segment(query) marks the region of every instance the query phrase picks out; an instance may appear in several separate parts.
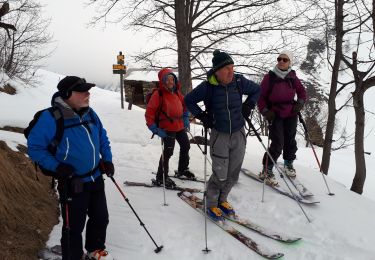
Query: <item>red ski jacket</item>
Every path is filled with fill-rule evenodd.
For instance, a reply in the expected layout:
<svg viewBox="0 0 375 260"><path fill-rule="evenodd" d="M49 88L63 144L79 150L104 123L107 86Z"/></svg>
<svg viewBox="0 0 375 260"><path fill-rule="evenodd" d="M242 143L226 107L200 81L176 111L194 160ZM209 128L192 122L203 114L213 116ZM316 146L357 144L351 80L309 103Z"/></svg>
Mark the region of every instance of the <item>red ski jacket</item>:
<svg viewBox="0 0 375 260"><path fill-rule="evenodd" d="M161 128L167 131L176 132L180 131L184 129L183 117L187 110L184 101L183 96L180 91L180 86L175 75L171 69L163 68L165 69L160 70L158 74L159 82L158 91L154 91L150 99L145 112L146 123L148 127L153 124L157 124L159 128ZM175 77L175 86L172 91L169 90L163 86L163 80L165 76L170 74ZM160 90L162 95L158 95Z"/></svg>

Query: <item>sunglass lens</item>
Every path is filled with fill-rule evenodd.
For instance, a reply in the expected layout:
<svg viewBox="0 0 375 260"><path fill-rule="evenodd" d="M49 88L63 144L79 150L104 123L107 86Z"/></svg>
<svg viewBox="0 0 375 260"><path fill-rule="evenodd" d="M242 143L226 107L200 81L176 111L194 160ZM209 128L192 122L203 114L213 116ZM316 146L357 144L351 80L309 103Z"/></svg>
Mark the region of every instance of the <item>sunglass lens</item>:
<svg viewBox="0 0 375 260"><path fill-rule="evenodd" d="M283 61L285 63L289 61L290 60L286 58L282 58L278 57L277 60L278 62Z"/></svg>

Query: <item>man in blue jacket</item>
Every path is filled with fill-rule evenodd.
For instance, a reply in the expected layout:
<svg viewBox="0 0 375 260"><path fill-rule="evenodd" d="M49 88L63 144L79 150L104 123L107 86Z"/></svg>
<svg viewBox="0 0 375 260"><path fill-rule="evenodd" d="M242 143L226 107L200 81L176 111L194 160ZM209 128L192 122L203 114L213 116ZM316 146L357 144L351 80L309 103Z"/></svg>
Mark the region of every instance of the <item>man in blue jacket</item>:
<svg viewBox="0 0 375 260"><path fill-rule="evenodd" d="M260 95L260 89L259 85L243 77L242 75L234 74L234 61L226 52L222 52L215 50L213 54L212 64L212 68L207 75L207 81L203 82L185 96L185 103L189 111L198 119L202 122L205 128L212 128L210 138L210 153L212 160L212 174L207 185L206 195L207 211L209 216L218 222L224 218L222 214L235 215L234 209L227 200L228 195L233 186L238 180L239 174L244 157L246 145L246 136L244 128L244 117L249 117L251 111L254 107ZM207 110L202 112L202 109L196 104L203 101ZM242 94L248 95L245 101L242 105Z"/></svg>
<svg viewBox="0 0 375 260"><path fill-rule="evenodd" d="M31 159L39 164L39 166L54 173L54 177L58 179L58 189L60 198L63 223L61 243L64 260L81 260L83 256L82 233L84 229L87 215L86 236L85 248L88 253L89 259L113 259L105 249L106 231L109 220L103 178L99 166L103 169L108 176L112 177L114 173L110 143L108 139L106 131L97 115L89 106L90 95L89 91L95 84L87 83L84 79L74 76L67 76L57 84L58 91L52 98L52 108L63 117L64 127L62 138L52 154L50 146L54 139L57 129L56 117L47 110L43 112L30 132L28 139L28 153Z"/></svg>

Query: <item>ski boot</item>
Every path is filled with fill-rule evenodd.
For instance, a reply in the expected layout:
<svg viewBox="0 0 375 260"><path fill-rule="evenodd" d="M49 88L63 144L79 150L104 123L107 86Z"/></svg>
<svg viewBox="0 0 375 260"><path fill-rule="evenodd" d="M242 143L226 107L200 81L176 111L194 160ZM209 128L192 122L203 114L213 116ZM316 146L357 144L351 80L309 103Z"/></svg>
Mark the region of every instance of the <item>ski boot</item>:
<svg viewBox="0 0 375 260"><path fill-rule="evenodd" d="M291 160L284 160L284 168L285 174L289 177L293 178L296 177L296 171L293 166L293 161Z"/></svg>
<svg viewBox="0 0 375 260"><path fill-rule="evenodd" d="M188 179L195 180L195 175L188 169L180 171L175 171L175 177L180 178L184 178Z"/></svg>
<svg viewBox="0 0 375 260"><path fill-rule="evenodd" d="M86 257L86 259L91 260L114 260L114 259L106 250L102 249L97 249L99 250L96 250L87 254Z"/></svg>
<svg viewBox="0 0 375 260"><path fill-rule="evenodd" d="M278 183L276 179L274 174L273 173L272 168L267 168L266 170L265 166L260 174L259 173L259 178L264 181L265 181L266 184L272 186L278 186Z"/></svg>
<svg viewBox="0 0 375 260"><path fill-rule="evenodd" d="M209 207L211 208L207 208L207 214L210 218L216 222L223 222L224 220L222 213L222 211L217 207Z"/></svg>
<svg viewBox="0 0 375 260"><path fill-rule="evenodd" d="M233 217L235 216L235 212L233 208L229 203L228 201L224 201L224 202L219 203L219 207L223 214L224 213L226 216Z"/></svg>
<svg viewBox="0 0 375 260"><path fill-rule="evenodd" d="M166 177L165 178L165 187L168 188L172 189L172 188L176 187L176 185L174 181L168 176ZM162 186L163 184L163 177L161 177L157 176L156 180L152 180L153 185L158 186Z"/></svg>

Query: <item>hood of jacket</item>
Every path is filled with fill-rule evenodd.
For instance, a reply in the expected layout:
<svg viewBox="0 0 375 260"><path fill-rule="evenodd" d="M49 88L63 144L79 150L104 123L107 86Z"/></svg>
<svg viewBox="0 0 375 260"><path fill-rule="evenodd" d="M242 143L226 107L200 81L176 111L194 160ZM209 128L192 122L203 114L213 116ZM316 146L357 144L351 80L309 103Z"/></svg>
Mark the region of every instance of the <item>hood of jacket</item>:
<svg viewBox="0 0 375 260"><path fill-rule="evenodd" d="M172 69L168 68L164 68L160 70L158 74L159 82L159 88L164 91L169 91L164 87L163 86L163 82L165 78L167 75L171 75L173 76L175 81L175 85L173 89L173 92L179 91L180 89L180 85L178 81L177 76L173 73Z"/></svg>

